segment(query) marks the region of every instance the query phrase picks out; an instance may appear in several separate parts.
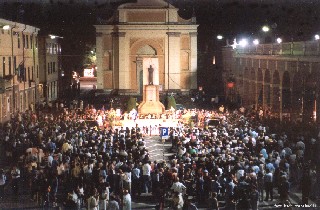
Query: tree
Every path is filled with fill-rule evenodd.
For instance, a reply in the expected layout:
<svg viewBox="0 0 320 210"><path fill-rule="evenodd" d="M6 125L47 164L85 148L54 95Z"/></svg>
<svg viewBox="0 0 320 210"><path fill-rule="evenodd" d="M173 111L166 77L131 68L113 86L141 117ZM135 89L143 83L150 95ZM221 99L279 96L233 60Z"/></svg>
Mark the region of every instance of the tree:
<svg viewBox="0 0 320 210"><path fill-rule="evenodd" d="M174 97L172 96L168 96L167 99L168 104L167 105L167 109L171 109L171 107L175 109L176 109L176 102Z"/></svg>
<svg viewBox="0 0 320 210"><path fill-rule="evenodd" d="M136 98L130 97L127 103L127 111L129 112L133 109L135 109L136 111L137 107L137 102Z"/></svg>

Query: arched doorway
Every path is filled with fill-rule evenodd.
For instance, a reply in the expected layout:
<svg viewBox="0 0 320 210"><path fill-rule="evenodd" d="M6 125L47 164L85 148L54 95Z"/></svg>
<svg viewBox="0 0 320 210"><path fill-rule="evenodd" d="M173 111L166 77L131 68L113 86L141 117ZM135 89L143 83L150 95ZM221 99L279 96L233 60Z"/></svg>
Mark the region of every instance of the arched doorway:
<svg viewBox="0 0 320 210"><path fill-rule="evenodd" d="M258 106L261 107L263 106L263 74L261 69L259 68L258 70L257 85L258 102Z"/></svg>
<svg viewBox="0 0 320 210"><path fill-rule="evenodd" d="M142 94L143 92L143 58L154 57L156 57L157 53L157 51L151 46L146 44L137 50L137 59L136 66L137 72L136 70L137 76L137 85L139 94Z"/></svg>
<svg viewBox="0 0 320 210"><path fill-rule="evenodd" d="M270 83L270 72L267 68L265 71L264 82L264 105L268 107L270 107L271 103L271 99L270 96L271 98Z"/></svg>
<svg viewBox="0 0 320 210"><path fill-rule="evenodd" d="M254 109L258 108L256 106L256 99L257 101L256 96L257 93L256 88L256 74L254 69L252 69L250 75L250 83L249 98L249 102L250 106L254 107Z"/></svg>
<svg viewBox="0 0 320 210"><path fill-rule="evenodd" d="M272 107L272 111L275 113L279 113L280 109L280 89L279 87L280 83L280 79L279 72L276 70L273 74L272 84L273 88L273 97L272 102L273 100Z"/></svg>
<svg viewBox="0 0 320 210"><path fill-rule="evenodd" d="M291 111L291 92L290 87L291 85L289 72L287 71L286 70L283 74L282 85L282 105L283 113L290 113Z"/></svg>
<svg viewBox="0 0 320 210"><path fill-rule="evenodd" d="M137 39L136 41L131 44L130 56L131 64L130 70L131 80L131 86L133 90L135 90L138 94L142 94L143 92L143 60L146 58L158 58L159 66L159 84L160 86L164 86L165 82L164 57L164 49L161 41L160 40L152 39Z"/></svg>

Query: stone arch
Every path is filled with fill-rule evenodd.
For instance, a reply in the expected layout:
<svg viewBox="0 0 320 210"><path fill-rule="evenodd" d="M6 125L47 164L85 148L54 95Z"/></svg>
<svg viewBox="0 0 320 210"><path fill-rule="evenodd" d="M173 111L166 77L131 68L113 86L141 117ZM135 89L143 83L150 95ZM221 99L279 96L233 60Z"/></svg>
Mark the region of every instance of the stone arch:
<svg viewBox="0 0 320 210"><path fill-rule="evenodd" d="M255 105L256 103L256 93L257 95L256 86L256 73L254 69L252 68L250 72L250 82L249 99L249 104L251 105Z"/></svg>
<svg viewBox="0 0 320 210"><path fill-rule="evenodd" d="M156 56L157 54L156 48L155 50L152 46L145 44L147 45L145 45L137 50L137 55L141 56L145 55L149 55Z"/></svg>
<svg viewBox="0 0 320 210"><path fill-rule="evenodd" d="M290 75L288 71L285 71L282 76L282 104L283 112L285 113L289 113L291 108L291 82Z"/></svg>
<svg viewBox="0 0 320 210"><path fill-rule="evenodd" d="M280 75L278 70L275 70L272 76L272 96L273 94L272 101L273 101L272 106L273 104L272 108L273 112L279 112L280 108L280 79Z"/></svg>
<svg viewBox="0 0 320 210"><path fill-rule="evenodd" d="M315 71L313 71L306 75L305 81L304 94L303 100L304 98L303 114L306 120L307 118L308 122L310 120L313 118L313 112L315 109L316 104L315 103L316 97L317 79L317 75Z"/></svg>
<svg viewBox="0 0 320 210"><path fill-rule="evenodd" d="M303 90L303 74L299 71L300 72L296 72L293 76L292 85L292 113L299 115L302 111Z"/></svg>
<svg viewBox="0 0 320 210"><path fill-rule="evenodd" d="M263 73L261 68L259 68L257 74L257 92L258 96L257 94L258 105L261 106L263 105Z"/></svg>
<svg viewBox="0 0 320 210"><path fill-rule="evenodd" d="M140 38L142 39L137 39L133 41L130 45L130 69L131 85L132 89L136 90L136 91L141 93L142 92L141 83L143 77L141 65L142 67L142 64L143 58L152 57L157 57L159 62L159 84L164 86L165 82L165 68L164 51L163 40L152 39L148 39Z"/></svg>
<svg viewBox="0 0 320 210"><path fill-rule="evenodd" d="M249 94L246 94L246 91L250 90L250 82L249 80L250 76L250 72L248 68L246 68L244 69L243 82L243 101L242 101L244 105L248 105L249 103Z"/></svg>
<svg viewBox="0 0 320 210"><path fill-rule="evenodd" d="M152 39L139 39L137 40L131 44L130 49L130 54L133 55L137 55L138 50L141 48L146 46L146 45L154 49L157 53L157 55L163 55L164 53L164 48L163 44L160 44L159 41Z"/></svg>
<svg viewBox="0 0 320 210"><path fill-rule="evenodd" d="M264 103L266 106L270 106L271 102L271 86L270 81L271 83L270 73L271 75L270 70L266 69L264 73Z"/></svg>

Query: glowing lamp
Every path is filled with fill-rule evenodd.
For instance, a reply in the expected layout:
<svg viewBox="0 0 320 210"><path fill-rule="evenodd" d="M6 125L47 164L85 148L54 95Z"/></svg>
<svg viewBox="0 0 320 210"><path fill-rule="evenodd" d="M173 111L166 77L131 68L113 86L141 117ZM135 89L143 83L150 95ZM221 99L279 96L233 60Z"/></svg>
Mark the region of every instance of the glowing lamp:
<svg viewBox="0 0 320 210"><path fill-rule="evenodd" d="M227 88L233 88L234 86L234 82L230 81L227 83Z"/></svg>

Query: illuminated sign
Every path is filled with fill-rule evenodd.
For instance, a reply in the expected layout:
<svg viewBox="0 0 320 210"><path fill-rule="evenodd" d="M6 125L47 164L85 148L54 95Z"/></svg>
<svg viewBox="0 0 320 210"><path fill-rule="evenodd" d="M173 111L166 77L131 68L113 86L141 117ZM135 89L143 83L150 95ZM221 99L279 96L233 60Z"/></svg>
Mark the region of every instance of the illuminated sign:
<svg viewBox="0 0 320 210"><path fill-rule="evenodd" d="M89 68L91 69L84 69L84 77L94 77L94 68Z"/></svg>

